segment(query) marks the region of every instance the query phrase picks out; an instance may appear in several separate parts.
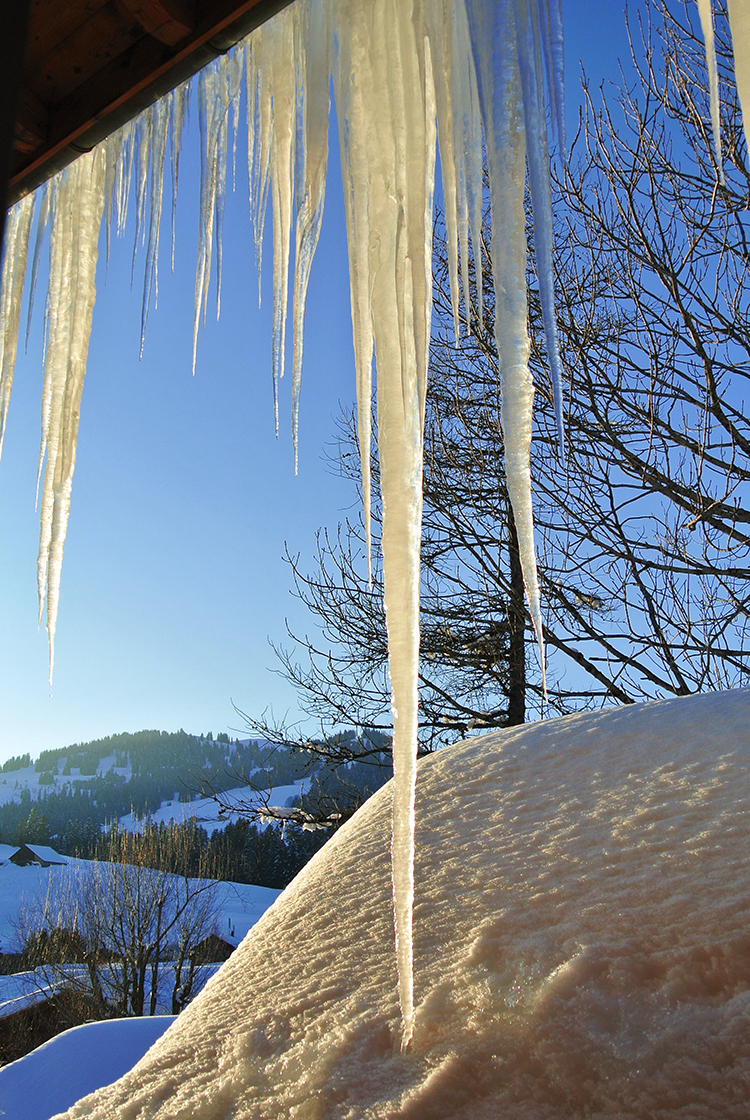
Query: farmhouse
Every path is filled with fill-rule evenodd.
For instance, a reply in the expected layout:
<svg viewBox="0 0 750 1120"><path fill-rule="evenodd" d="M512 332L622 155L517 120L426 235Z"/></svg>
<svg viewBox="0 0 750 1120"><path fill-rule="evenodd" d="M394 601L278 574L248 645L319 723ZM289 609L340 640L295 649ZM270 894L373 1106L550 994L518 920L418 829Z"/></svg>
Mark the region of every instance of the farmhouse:
<svg viewBox="0 0 750 1120"><path fill-rule="evenodd" d="M35 864L45 868L51 865L66 865L66 859L49 846L35 844L29 845L24 843L9 857L9 861L19 866L26 866L30 864Z"/></svg>

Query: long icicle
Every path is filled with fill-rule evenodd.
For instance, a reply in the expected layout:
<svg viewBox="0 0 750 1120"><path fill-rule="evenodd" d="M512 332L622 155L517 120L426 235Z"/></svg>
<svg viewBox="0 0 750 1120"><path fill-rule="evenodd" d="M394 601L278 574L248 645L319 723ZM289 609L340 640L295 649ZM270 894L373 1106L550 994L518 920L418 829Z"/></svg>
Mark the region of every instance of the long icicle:
<svg viewBox="0 0 750 1120"><path fill-rule="evenodd" d="M2 452L16 357L21 305L25 279L30 232L36 199L34 195L27 195L9 211L5 229L0 287L0 456Z"/></svg>
<svg viewBox="0 0 750 1120"><path fill-rule="evenodd" d="M371 461L372 430L371 425L373 334L371 309L367 212L368 202L368 153L364 137L350 124L365 114L364 93L362 82L351 82L351 75L359 64L359 55L368 48L357 41L351 33L345 34L339 21L349 15L334 3L332 16L334 25L333 74L338 124L349 264L349 276L357 406L357 433L361 470L368 578L372 586Z"/></svg>
<svg viewBox="0 0 750 1120"><path fill-rule="evenodd" d="M271 100L271 191L273 203L273 294L272 371L276 435L279 429L279 382L284 372L286 320L287 316L290 250L294 188L297 94L295 44L298 38L294 31L300 13L294 4L282 11L263 34L264 54L262 60L267 95Z"/></svg>
<svg viewBox="0 0 750 1120"><path fill-rule="evenodd" d="M713 17L711 7L711 0L697 0L700 19L705 45L709 85L711 120L715 155L720 182L724 184L720 122L720 108L718 74L714 37Z"/></svg>
<svg viewBox="0 0 750 1120"><path fill-rule="evenodd" d="M750 128L750 10L745 0L728 0L728 13L732 40L736 85L742 111L743 123L746 139Z"/></svg>
<svg viewBox="0 0 750 1120"><path fill-rule="evenodd" d="M328 7L322 0L299 0L298 37L298 136L296 145L298 169L295 176L297 188L297 207L294 284L292 317L293 337L292 431L296 474L299 460L299 404L302 370L305 305L312 263L320 235L325 194L328 147L328 120L330 104L329 83L329 46Z"/></svg>
<svg viewBox="0 0 750 1120"><path fill-rule="evenodd" d="M383 510L382 548L394 729L394 786L392 852L394 911L400 1001L403 1021L402 1046L408 1045L414 1026L412 923L414 880L414 817L418 715L419 603L419 556L421 532L422 443L431 303L431 246L435 143L435 100L423 8L410 12L393 0L342 2L337 5L335 23L340 33L338 79L353 65L357 74L356 91L348 100L346 163L353 189L347 216L355 228L350 228L350 271L360 282L352 285L353 297L370 303L354 309L355 330L371 320L377 368L378 439ZM367 251L366 284L362 284L360 253ZM367 345L364 338L360 357L367 359ZM359 398L360 413L370 403ZM346 44L341 28L346 20Z"/></svg>
<svg viewBox="0 0 750 1120"><path fill-rule="evenodd" d="M50 299L51 315L45 375L45 396L48 402L42 435L42 445L47 455L41 501L39 550L37 563L40 621L46 596L49 645L49 678L52 682L61 567L69 512L81 399L95 297L95 278L98 255L98 239L104 204L106 151L103 145L82 156L68 168L58 188L53 227L51 231Z"/></svg>
<svg viewBox="0 0 750 1120"><path fill-rule="evenodd" d="M553 238L552 209L545 109L542 35L536 7L527 0L514 0L519 72L525 129L529 188L531 193L535 252L542 314L552 381L559 450L561 458L565 459L562 376L554 303ZM545 40L550 40L549 28L545 28Z"/></svg>
<svg viewBox="0 0 750 1120"><path fill-rule="evenodd" d="M543 686L545 682L544 643L534 545L530 474L530 453L534 388L528 364L529 346L527 320L525 214L524 209L526 143L515 12L510 4L496 6L484 0L468 0L467 9L484 124L492 210L492 261L495 297L495 335L501 381L501 420L503 428L506 479L519 541L519 552L529 608L538 643Z"/></svg>

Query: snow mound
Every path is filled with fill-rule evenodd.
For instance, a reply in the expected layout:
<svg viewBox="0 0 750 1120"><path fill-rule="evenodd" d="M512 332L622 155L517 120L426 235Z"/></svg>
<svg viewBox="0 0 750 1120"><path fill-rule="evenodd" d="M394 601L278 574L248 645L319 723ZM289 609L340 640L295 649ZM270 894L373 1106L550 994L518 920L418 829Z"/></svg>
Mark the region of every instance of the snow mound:
<svg viewBox="0 0 750 1120"><path fill-rule="evenodd" d="M121 1080L73 1106L67 1118L163 1120L275 1120L282 1115L301 1120L452 1120L597 1117L747 1120L750 1081L750 692L698 696L563 718L485 736L440 752L421 763L417 789L417 885L415 911L415 1032L409 1051L401 1055L392 923L389 855L391 788L385 786L325 847L251 931L240 948L139 1064Z"/></svg>
<svg viewBox="0 0 750 1120"><path fill-rule="evenodd" d="M51 1114L73 1103L82 1095L115 1080L135 1064L174 1020L172 1015L111 1020L85 1024L65 1031L25 1056L0 1069L0 1114L8 1120L48 1120Z"/></svg>

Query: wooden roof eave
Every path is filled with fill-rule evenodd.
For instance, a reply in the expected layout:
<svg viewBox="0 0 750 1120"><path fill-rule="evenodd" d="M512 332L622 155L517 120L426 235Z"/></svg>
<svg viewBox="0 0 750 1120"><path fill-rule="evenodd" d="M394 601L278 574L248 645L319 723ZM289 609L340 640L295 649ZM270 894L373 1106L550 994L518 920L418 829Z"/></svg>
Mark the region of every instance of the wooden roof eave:
<svg viewBox="0 0 750 1120"><path fill-rule="evenodd" d="M27 194L181 83L187 80L217 56L223 54L258 26L288 4L292 0L209 0L201 5L199 0L199 9L193 30L178 38L184 29L179 26L148 27L148 11L137 17L148 32L130 48L93 73L53 107L39 106L32 92L23 88L16 130L17 166L9 181L8 206ZM130 9L151 7L149 0L123 0ZM42 143L34 143L34 130L44 133ZM24 135L29 135L29 143L23 144ZM18 154L21 145L28 150Z"/></svg>

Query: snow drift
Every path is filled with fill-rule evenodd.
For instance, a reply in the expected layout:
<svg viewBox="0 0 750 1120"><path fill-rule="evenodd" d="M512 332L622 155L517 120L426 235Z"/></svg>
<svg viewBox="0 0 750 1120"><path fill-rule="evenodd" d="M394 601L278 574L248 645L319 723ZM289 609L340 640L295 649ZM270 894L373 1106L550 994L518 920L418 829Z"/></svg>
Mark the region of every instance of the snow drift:
<svg viewBox="0 0 750 1120"><path fill-rule="evenodd" d="M389 862L391 786L384 787L315 858L266 914L207 988L130 1073L71 1108L67 1119L211 1120L292 1117L296 1120L528 1118L547 1120L592 1116L745 1119L750 1095L750 797L750 693L704 695L552 720L474 739L438 753L420 764L417 790L417 885L414 914L416 1023L410 1049L401 1053Z"/></svg>
<svg viewBox="0 0 750 1120"><path fill-rule="evenodd" d="M48 1120L53 1111L66 1107L81 1095L112 1081L125 1072L135 1063L174 1020L173 1016L145 1016L88 1023L66 1030L23 1057L0 1069L0 1114L13 1120Z"/></svg>

